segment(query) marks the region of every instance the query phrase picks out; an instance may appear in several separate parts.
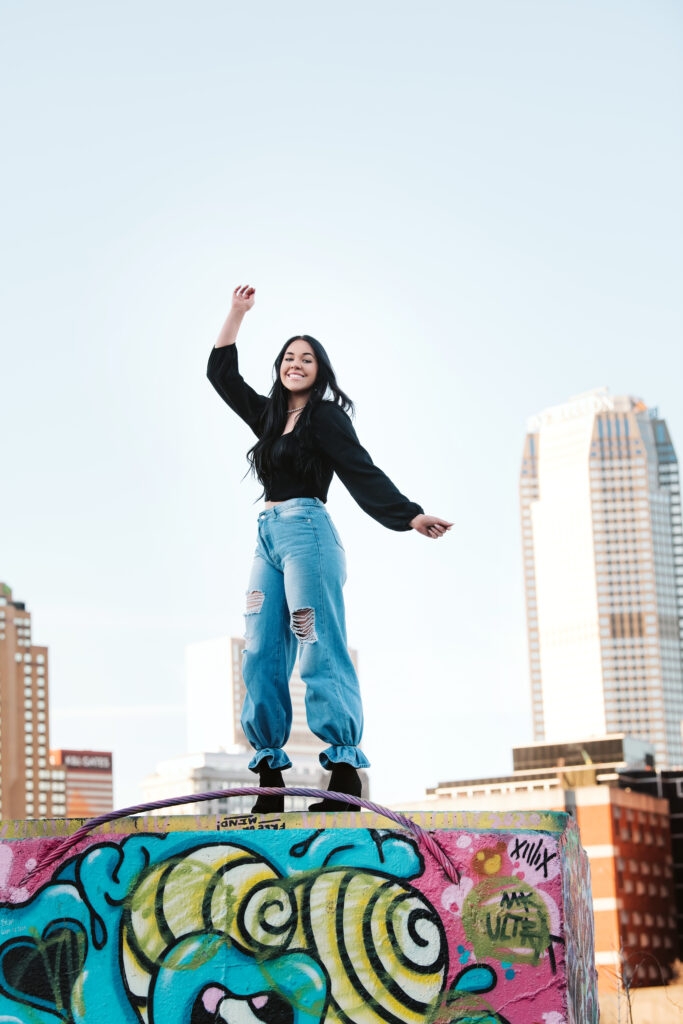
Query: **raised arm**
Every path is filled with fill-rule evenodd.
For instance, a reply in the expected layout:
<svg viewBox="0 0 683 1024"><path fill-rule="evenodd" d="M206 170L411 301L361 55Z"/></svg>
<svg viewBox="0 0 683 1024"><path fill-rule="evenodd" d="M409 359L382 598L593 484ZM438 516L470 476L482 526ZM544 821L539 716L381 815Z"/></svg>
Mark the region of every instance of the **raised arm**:
<svg viewBox="0 0 683 1024"><path fill-rule="evenodd" d="M254 304L255 289L248 286L238 287L233 292L231 309L218 337L217 341L210 354L207 370L208 378L220 396L251 428L259 436L258 425L268 399L254 391L243 379L239 371L237 353L235 342L244 315Z"/></svg>
<svg viewBox="0 0 683 1024"><path fill-rule="evenodd" d="M233 292L231 309L215 344L216 349L235 344L236 339L244 316L253 306L255 301L255 289L250 286L237 286Z"/></svg>

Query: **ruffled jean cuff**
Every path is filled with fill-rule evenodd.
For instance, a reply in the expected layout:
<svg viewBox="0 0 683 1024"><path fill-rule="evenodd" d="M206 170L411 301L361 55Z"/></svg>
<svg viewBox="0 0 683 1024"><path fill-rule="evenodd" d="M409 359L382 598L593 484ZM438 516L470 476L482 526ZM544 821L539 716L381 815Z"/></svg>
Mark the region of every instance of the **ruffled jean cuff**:
<svg viewBox="0 0 683 1024"><path fill-rule="evenodd" d="M343 745L333 745L320 753L319 758L321 765L329 771L334 763L346 763L358 769L370 767L370 763L359 747Z"/></svg>
<svg viewBox="0 0 683 1024"><path fill-rule="evenodd" d="M259 769L259 765L263 760L267 760L268 766L272 769L286 769L291 767L292 763L285 753L281 748L262 748L255 753L248 765L249 770L258 773Z"/></svg>

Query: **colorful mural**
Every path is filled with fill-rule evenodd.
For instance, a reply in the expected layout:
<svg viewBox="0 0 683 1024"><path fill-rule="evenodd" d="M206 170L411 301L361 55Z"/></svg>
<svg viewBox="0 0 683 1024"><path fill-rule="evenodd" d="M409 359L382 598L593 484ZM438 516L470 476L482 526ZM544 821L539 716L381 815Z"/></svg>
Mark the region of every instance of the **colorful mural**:
<svg viewBox="0 0 683 1024"><path fill-rule="evenodd" d="M328 1024L593 1024L597 1019L588 868L572 822L557 814L554 832L441 830L438 841L459 869L460 881L455 886L410 835L379 827L292 829L286 817L266 828L231 828L235 818L217 822L213 831L170 825L166 833L91 835L45 878L36 873L21 884L54 838L0 839L0 1024Z"/></svg>

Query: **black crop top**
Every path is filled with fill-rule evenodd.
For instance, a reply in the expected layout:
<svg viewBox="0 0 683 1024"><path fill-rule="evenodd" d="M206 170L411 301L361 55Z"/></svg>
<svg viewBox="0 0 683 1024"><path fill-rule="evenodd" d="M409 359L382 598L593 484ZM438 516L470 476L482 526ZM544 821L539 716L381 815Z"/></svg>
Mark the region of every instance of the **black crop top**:
<svg viewBox="0 0 683 1024"><path fill-rule="evenodd" d="M349 416L333 402L324 401L313 411L311 425L316 450L323 462L324 479L316 481L296 466L294 455L298 443L296 430L282 436L277 442L273 453L277 464L271 479L264 481L265 499L269 501L282 501L299 497L316 497L325 502L334 471L363 510L383 525L397 531L409 530L411 520L424 510L401 494L392 482L372 461L366 450L361 446ZM243 379L239 372L236 344L212 349L206 374L219 395L251 428L258 437L259 420L268 399L256 393Z"/></svg>

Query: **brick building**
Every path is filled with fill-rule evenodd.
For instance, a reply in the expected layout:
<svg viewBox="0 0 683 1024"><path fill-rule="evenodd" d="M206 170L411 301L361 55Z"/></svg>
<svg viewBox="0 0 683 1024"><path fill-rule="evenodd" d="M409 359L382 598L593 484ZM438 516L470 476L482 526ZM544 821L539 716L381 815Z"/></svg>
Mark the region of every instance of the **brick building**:
<svg viewBox="0 0 683 1024"><path fill-rule="evenodd" d="M0 818L11 819L63 816L66 812L64 771L60 768L52 768L49 762L49 680L47 647L33 644L31 614L24 603L13 599L11 587L0 582Z"/></svg>
<svg viewBox="0 0 683 1024"><path fill-rule="evenodd" d="M668 800L670 811L671 841L673 860L673 872L675 895L679 957L683 955L683 768L659 771L647 770L621 772L619 781L620 785L633 791L643 793Z"/></svg>
<svg viewBox="0 0 683 1024"><path fill-rule="evenodd" d="M66 750L61 749L51 751L50 760L52 765L63 770L65 775L66 817L89 818L113 810L113 790L112 757L111 752L84 750Z"/></svg>

